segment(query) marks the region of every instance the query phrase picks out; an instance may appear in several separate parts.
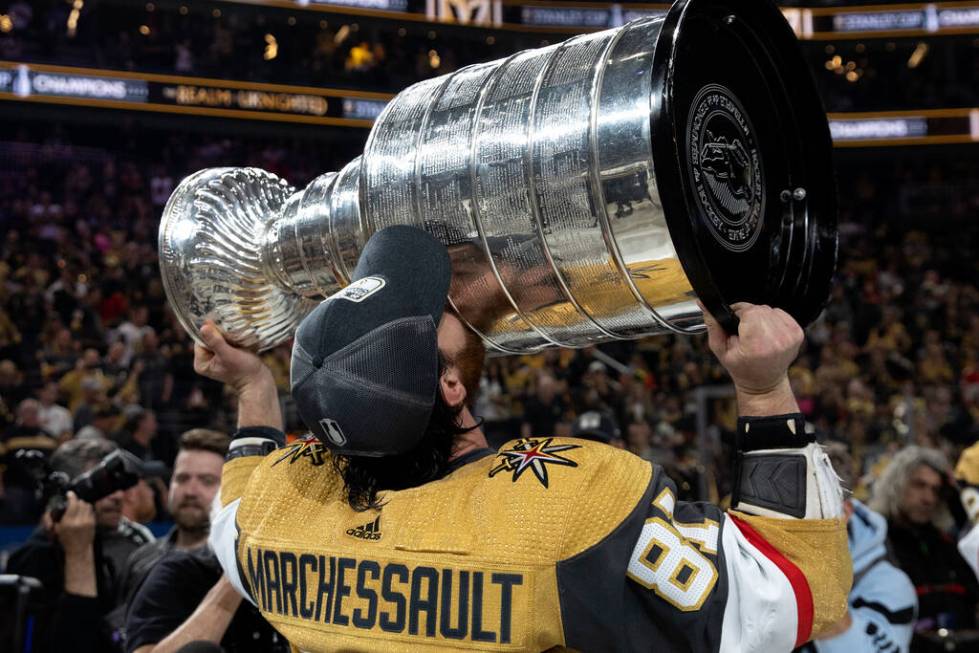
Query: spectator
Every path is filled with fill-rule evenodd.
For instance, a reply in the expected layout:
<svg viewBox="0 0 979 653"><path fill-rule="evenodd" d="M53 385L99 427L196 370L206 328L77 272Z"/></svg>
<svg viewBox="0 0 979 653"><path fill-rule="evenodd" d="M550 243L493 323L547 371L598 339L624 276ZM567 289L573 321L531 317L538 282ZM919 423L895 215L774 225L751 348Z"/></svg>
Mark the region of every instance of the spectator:
<svg viewBox="0 0 979 653"><path fill-rule="evenodd" d="M81 395L77 404L73 409L73 426L76 433L93 422L100 406L104 406L106 402L103 385L97 378L85 378L79 385Z"/></svg>
<svg viewBox="0 0 979 653"><path fill-rule="evenodd" d="M246 653L254 651L285 653L290 650L289 645L258 612L252 604L245 601L222 574L219 563L208 547L199 552L173 550L166 554L153 568L133 599L127 618L127 653L171 653L192 642L205 641L220 645L220 649L228 653Z"/></svg>
<svg viewBox="0 0 979 653"><path fill-rule="evenodd" d="M93 348L88 348L83 353L82 357L78 361L74 369L63 376L59 384L59 389L65 396L71 409L76 410L86 398L85 391L93 388L103 394L111 387L111 383L104 375L101 368L101 358L98 351Z"/></svg>
<svg viewBox="0 0 979 653"><path fill-rule="evenodd" d="M91 423L79 430L76 434L76 439L108 439L109 435L115 432L119 416L119 410L113 405L108 403L104 403L95 408Z"/></svg>
<svg viewBox="0 0 979 653"><path fill-rule="evenodd" d="M628 424L626 432L626 449L632 453L646 460L653 460L654 454L652 447L652 431L648 422L644 420L637 420ZM667 461L656 460L660 465Z"/></svg>
<svg viewBox="0 0 979 653"><path fill-rule="evenodd" d="M612 445L624 449L624 441L622 440L620 428L613 417L607 413L595 411L590 411L581 414L573 424L571 432L572 437L588 439Z"/></svg>
<svg viewBox="0 0 979 653"><path fill-rule="evenodd" d="M37 395L40 402L39 413L39 420L42 428L61 442L71 438L73 431L73 420L70 411L57 403L59 391L57 382L48 381L44 385Z"/></svg>
<svg viewBox="0 0 979 653"><path fill-rule="evenodd" d="M169 369L169 361L159 349L159 338L155 331L151 329L142 334L141 349L136 358L136 363L142 366L138 382L140 399L144 407L151 410L165 405L169 402L173 387L173 377Z"/></svg>
<svg viewBox="0 0 979 653"><path fill-rule="evenodd" d="M219 488L220 475L229 439L220 433L199 428L183 434L171 485L169 506L177 525L166 538L138 550L130 560L130 574L146 579L132 585L134 592L126 618L126 651L138 653L173 651L193 641L219 642L224 650L230 653L259 650L276 652L289 650L288 645L249 603L245 602L222 575L219 564L206 544L209 521L209 507Z"/></svg>
<svg viewBox="0 0 979 653"><path fill-rule="evenodd" d="M149 310L144 304L130 308L128 319L118 326L117 332L124 346L124 351L119 360L119 364L125 367L130 364L143 340L143 338L152 328L148 326Z"/></svg>
<svg viewBox="0 0 979 653"><path fill-rule="evenodd" d="M146 525L153 521L157 515L156 501L153 487L147 481L145 468L144 476L139 479L137 483L123 492L123 501L121 510L124 517L135 523ZM157 481L159 477L151 476L151 480ZM155 463L161 466L163 464Z"/></svg>
<svg viewBox="0 0 979 653"><path fill-rule="evenodd" d="M42 427L40 418L41 404L34 399L25 399L17 406L16 423L7 429L0 443L0 459L3 463L3 472L0 483L0 498L2 505L0 512L0 523L33 523L40 515L40 508L35 498L36 480L31 464L17 455L29 452L38 452L37 462L46 460L58 445L57 439Z"/></svg>
<svg viewBox="0 0 979 653"><path fill-rule="evenodd" d="M895 455L874 486L870 507L887 518L888 542L900 568L909 576L915 587L919 602L919 609L915 631L957 630L974 628L979 588L976 578L957 550L955 540L950 534L953 524L947 500L958 500L949 484L950 467L942 452L917 446L909 446Z"/></svg>
<svg viewBox="0 0 979 653"><path fill-rule="evenodd" d="M545 437L553 435L557 424L561 419L565 411L563 399L558 395L558 383L554 377L547 373L540 373L537 379L536 390L535 394L526 401L523 420L521 427L521 437L530 437L534 436Z"/></svg>
<svg viewBox="0 0 979 653"><path fill-rule="evenodd" d="M122 429L113 435L113 439L125 449L144 462L155 458L151 446L157 435L158 424L155 413L151 410L146 410L139 406L127 407L125 421Z"/></svg>
<svg viewBox="0 0 979 653"><path fill-rule="evenodd" d="M184 433L180 439L180 449L176 458L167 501L167 508L175 523L167 535L139 548L129 557L121 586L121 614L116 616L121 624L125 619L125 613L137 591L155 565L171 550L194 551L204 547L209 530L209 512L220 485L221 471L230 438L222 433L205 429L194 429ZM151 634L140 629L146 625L141 623L139 632L126 631L129 645L134 649L149 643L155 644Z"/></svg>
<svg viewBox="0 0 979 653"><path fill-rule="evenodd" d="M140 546L153 539L148 530L122 517L121 510L123 492L118 490L91 504L80 500L72 493L68 494L66 511L59 521L46 512L41 524L26 543L11 553L6 572L40 579L44 589L43 601L47 614L43 622L37 625L39 651L83 653L113 651L113 637L105 617L115 605L119 575L130 554ZM71 440L60 446L51 457L51 467L73 479L99 464L103 458L118 447L107 439Z"/></svg>
<svg viewBox="0 0 979 653"><path fill-rule="evenodd" d="M9 360L0 361L0 395L9 406L17 406L21 401L29 396L29 388L25 386L23 375L13 361Z"/></svg>

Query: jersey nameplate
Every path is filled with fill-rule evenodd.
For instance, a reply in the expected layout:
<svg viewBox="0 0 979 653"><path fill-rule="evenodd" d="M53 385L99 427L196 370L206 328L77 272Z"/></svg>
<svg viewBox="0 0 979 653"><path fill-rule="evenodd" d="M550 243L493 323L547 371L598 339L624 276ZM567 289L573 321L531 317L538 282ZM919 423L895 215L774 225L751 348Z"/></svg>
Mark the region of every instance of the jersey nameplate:
<svg viewBox="0 0 979 653"><path fill-rule="evenodd" d="M437 566L411 565L389 561L247 546L244 568L251 594L262 612L304 622L315 622L364 631L379 631L422 638L438 638L475 642L510 644L514 632L524 632L512 619L522 613L512 605L529 589L523 573L467 569L441 564Z"/></svg>

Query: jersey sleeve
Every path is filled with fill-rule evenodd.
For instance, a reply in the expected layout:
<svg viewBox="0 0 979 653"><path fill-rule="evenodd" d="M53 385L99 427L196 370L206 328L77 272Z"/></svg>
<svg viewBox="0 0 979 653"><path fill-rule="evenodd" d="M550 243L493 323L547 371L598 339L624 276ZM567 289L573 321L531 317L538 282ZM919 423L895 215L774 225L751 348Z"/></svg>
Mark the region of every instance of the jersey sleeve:
<svg viewBox="0 0 979 653"><path fill-rule="evenodd" d="M787 651L809 640L815 630L835 623L844 613L850 581L850 564L844 525L840 520L804 520L758 517L736 512L724 512L710 504L677 502L674 484L659 471L655 480L654 497L629 561L627 576L647 593L638 595L655 618L691 625L682 631L703 641L690 641L692 648L704 646L704 650ZM719 628L710 623L719 616Z"/></svg>
<svg viewBox="0 0 979 653"><path fill-rule="evenodd" d="M852 574L844 523L839 519L822 520L782 519L727 512L712 504L678 501L675 484L655 464L647 487L631 514L599 543L557 566L566 645L577 650L613 650L789 652L844 616Z"/></svg>
<svg viewBox="0 0 979 653"><path fill-rule="evenodd" d="M817 653L850 653L856 651L872 653L907 653L910 648L917 605L915 589L907 575L883 559L866 573L855 587L850 597L851 626L844 632L832 638L814 641Z"/></svg>
<svg viewBox="0 0 979 653"><path fill-rule="evenodd" d="M237 548L239 540L238 513L242 498L246 495L253 474L268 454L283 443L285 437L280 431L267 427L251 427L239 430L234 438L222 470L221 490L212 509L209 543L230 583L243 597L254 603L242 580L242 575L237 556Z"/></svg>

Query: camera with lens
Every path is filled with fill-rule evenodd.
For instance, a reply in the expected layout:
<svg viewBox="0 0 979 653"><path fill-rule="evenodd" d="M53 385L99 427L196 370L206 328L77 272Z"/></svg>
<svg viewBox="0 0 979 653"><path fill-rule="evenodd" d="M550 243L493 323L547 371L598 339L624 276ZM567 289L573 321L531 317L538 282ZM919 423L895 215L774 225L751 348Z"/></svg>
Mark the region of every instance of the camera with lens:
<svg viewBox="0 0 979 653"><path fill-rule="evenodd" d="M93 503L119 490L127 489L136 484L143 475L143 462L133 454L122 449L118 449L106 455L96 466L73 479L63 472L51 470L44 453L34 450L24 450L17 452L16 457L30 472L38 485L38 490L54 521L59 521L66 509L68 491L74 492L82 501Z"/></svg>

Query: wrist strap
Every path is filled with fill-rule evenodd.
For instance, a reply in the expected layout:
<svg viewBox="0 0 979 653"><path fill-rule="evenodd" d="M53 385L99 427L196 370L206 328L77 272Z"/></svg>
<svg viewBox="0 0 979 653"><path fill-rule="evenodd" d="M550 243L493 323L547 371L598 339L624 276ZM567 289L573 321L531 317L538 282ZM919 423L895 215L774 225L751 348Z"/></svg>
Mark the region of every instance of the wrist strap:
<svg viewBox="0 0 979 653"><path fill-rule="evenodd" d="M736 445L737 450L742 453L761 450L778 449L800 449L815 441L815 434L806 433L804 416L800 413L792 413L777 416L755 417L739 417L737 426Z"/></svg>
<svg viewBox="0 0 979 653"><path fill-rule="evenodd" d="M280 431L271 427L256 426L239 428L234 435L226 457L226 462L241 457L258 456L263 457L284 445L285 435Z"/></svg>
<svg viewBox="0 0 979 653"><path fill-rule="evenodd" d="M246 426L238 429L232 436L233 441L246 438L254 438L270 440L276 444L276 447L281 447L285 445L285 434L279 429L268 426Z"/></svg>
<svg viewBox="0 0 979 653"><path fill-rule="evenodd" d="M766 417L739 417L736 439L736 452L731 504L734 509L765 516L788 518L826 518L838 516L842 510L839 482L824 452L815 443L815 433L806 433L804 418L800 413Z"/></svg>

